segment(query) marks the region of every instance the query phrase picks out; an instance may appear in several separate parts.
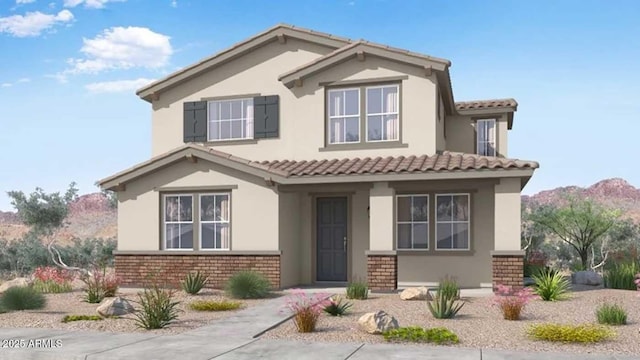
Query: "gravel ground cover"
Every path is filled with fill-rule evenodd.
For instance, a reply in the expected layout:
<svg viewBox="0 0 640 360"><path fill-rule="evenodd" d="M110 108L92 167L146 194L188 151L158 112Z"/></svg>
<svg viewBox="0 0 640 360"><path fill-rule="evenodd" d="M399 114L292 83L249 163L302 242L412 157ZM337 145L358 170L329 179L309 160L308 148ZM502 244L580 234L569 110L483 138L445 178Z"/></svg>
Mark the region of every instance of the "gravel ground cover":
<svg viewBox="0 0 640 360"><path fill-rule="evenodd" d="M258 304L268 299L248 300L237 300L243 304L240 309L231 311L213 312L203 312L191 310L188 305L192 302L198 300L229 300L222 291L216 290L203 289L198 295L189 295L182 291L176 291L175 300L181 303L177 306L181 310L178 320L167 328L155 330L147 330L138 328L134 321L135 316L131 314L115 319L110 318L97 321L77 321L66 323L61 322L62 318L67 314L80 315L95 315L98 304L90 304L82 301L84 293L78 289L71 293L51 294L46 294L47 304L44 309L38 310L17 311L0 314L0 328L23 328L27 327L50 328L70 330L88 330L114 332L135 332L165 334L176 334L206 325L229 316L248 307ZM118 295L130 301L134 308L139 308L134 301L138 300L137 293L141 289L120 289ZM278 297L278 292L273 294Z"/></svg>
<svg viewBox="0 0 640 360"><path fill-rule="evenodd" d="M545 302L538 299L528 304L520 321L510 321L502 319L502 313L495 307L491 306L491 296L484 297L464 298L465 304L456 318L445 320L434 319L428 310L425 301L402 301L397 294L374 294L367 300L351 300L354 304L349 314L343 317L333 317L323 314L319 320L317 332L305 334L297 333L294 325L290 320L263 335L264 338L315 341L379 343L385 342L382 336L368 334L358 329L357 319L365 313L383 310L397 319L400 326L445 327L456 333L460 339L459 347L487 348L532 351L542 351L588 353L629 354L640 355L639 327L640 315L640 299L637 292L621 290L599 289L573 292L569 300L554 302ZM614 339L603 343L586 345L554 343L531 340L526 337L526 330L532 323L555 322L574 324L583 323L596 323L595 310L599 304L605 301L614 301L623 306L628 314L628 325L612 327L616 334Z"/></svg>

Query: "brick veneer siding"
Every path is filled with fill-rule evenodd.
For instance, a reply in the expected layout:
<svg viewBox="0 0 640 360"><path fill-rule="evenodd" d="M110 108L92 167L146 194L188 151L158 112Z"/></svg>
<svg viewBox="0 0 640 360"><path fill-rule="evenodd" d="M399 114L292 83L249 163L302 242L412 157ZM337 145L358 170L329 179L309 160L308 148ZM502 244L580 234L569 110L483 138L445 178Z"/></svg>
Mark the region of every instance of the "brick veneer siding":
<svg viewBox="0 0 640 360"><path fill-rule="evenodd" d="M143 284L148 274L155 274L162 281L177 287L187 273L194 271L199 271L209 277L207 287L214 288L223 288L227 280L231 275L240 270L255 270L265 275L275 289L280 288L280 255L274 255L138 255L130 255L115 255L115 268L116 274L121 280L123 286L139 286Z"/></svg>
<svg viewBox="0 0 640 360"><path fill-rule="evenodd" d="M510 287L514 290L518 290L523 288L524 257L519 255L494 255L492 260L493 282L493 289L495 290L497 285L501 284Z"/></svg>
<svg viewBox="0 0 640 360"><path fill-rule="evenodd" d="M368 285L371 291L393 291L397 289L397 274L398 270L397 263L397 255L368 255L367 263L368 271Z"/></svg>

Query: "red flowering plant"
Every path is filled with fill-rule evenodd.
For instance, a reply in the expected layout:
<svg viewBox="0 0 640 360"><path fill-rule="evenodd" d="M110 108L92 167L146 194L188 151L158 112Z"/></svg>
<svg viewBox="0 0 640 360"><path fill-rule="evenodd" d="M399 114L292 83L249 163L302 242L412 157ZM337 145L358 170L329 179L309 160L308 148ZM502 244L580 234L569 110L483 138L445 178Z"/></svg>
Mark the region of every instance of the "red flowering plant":
<svg viewBox="0 0 640 360"><path fill-rule="evenodd" d="M526 287L514 293L512 289L504 285L497 285L496 294L492 302L493 305L498 307L502 311L504 319L509 320L519 320L522 311L528 303L536 297L534 293L533 289Z"/></svg>
<svg viewBox="0 0 640 360"><path fill-rule="evenodd" d="M327 300L328 294L320 293L308 294L300 289L293 289L291 295L288 296L286 300L285 308L293 314L293 320L298 332L305 333L314 331L318 320L325 307L329 302L329 300Z"/></svg>
<svg viewBox="0 0 640 360"><path fill-rule="evenodd" d="M34 280L33 287L43 293L60 293L72 291L71 283L75 277L72 272L56 267L48 266L46 267L40 267L36 268L33 274Z"/></svg>
<svg viewBox="0 0 640 360"><path fill-rule="evenodd" d="M83 281L85 284L85 301L89 303L99 303L106 297L114 297L118 289L121 280L112 271L108 272L104 267L102 270L95 268L90 275L84 278Z"/></svg>

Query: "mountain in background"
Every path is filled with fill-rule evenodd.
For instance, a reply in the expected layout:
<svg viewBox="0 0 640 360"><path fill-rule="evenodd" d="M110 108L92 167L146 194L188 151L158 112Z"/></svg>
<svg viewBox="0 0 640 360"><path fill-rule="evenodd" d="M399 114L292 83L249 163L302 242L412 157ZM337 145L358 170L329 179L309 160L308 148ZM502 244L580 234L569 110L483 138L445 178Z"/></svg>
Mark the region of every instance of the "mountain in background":
<svg viewBox="0 0 640 360"><path fill-rule="evenodd" d="M93 193L84 195L78 197L78 199L69 205L69 214L67 219L68 225L59 235L60 242L63 243L74 238L116 238L117 234L117 221L116 210L110 206L109 201L102 193ZM20 238L29 231L29 227L22 223L16 213L12 212L4 212L0 211L0 239L16 239Z"/></svg>
<svg viewBox="0 0 640 360"><path fill-rule="evenodd" d="M567 195L590 199L605 206L621 209L624 217L640 222L640 189L636 188L623 179L615 178L601 181L591 186L585 188L574 186L561 187L543 191L531 196L523 195L522 200L526 207L534 204L547 205L562 205L565 201ZM94 193L81 196L70 205L68 218L69 226L64 229L60 235L62 242L74 238L117 238L117 218L115 209L111 208L108 200L102 193ZM29 228L22 223L15 212L0 212L0 239L18 239L28 232Z"/></svg>

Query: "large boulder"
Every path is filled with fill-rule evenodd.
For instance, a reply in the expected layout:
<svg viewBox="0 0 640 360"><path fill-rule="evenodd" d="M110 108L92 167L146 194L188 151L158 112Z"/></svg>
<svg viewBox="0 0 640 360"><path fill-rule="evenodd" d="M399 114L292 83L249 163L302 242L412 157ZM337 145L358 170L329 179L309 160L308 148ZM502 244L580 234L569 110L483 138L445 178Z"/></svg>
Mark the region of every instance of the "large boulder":
<svg viewBox="0 0 640 360"><path fill-rule="evenodd" d="M381 334L385 331L395 329L399 327L397 320L395 318L383 311L378 311L374 313L367 313L358 319L358 323L360 328L368 333L373 334Z"/></svg>
<svg viewBox="0 0 640 360"><path fill-rule="evenodd" d="M4 292L10 288L15 287L25 287L30 285L32 281L30 279L22 277L19 277L12 280L5 282L0 285L0 293Z"/></svg>
<svg viewBox="0 0 640 360"><path fill-rule="evenodd" d="M400 298L403 300L427 300L429 295L428 290L428 288L424 287L414 287L412 288L407 288L403 290L400 294Z"/></svg>
<svg viewBox="0 0 640 360"><path fill-rule="evenodd" d="M593 271L579 271L572 274L572 279L574 284L585 285L598 286L602 284L603 280L601 276L597 273Z"/></svg>
<svg viewBox="0 0 640 360"><path fill-rule="evenodd" d="M120 316L132 313L135 311L133 307L126 299L119 297L114 297L112 298L105 298L100 304L96 310L98 314L104 317L113 316Z"/></svg>

